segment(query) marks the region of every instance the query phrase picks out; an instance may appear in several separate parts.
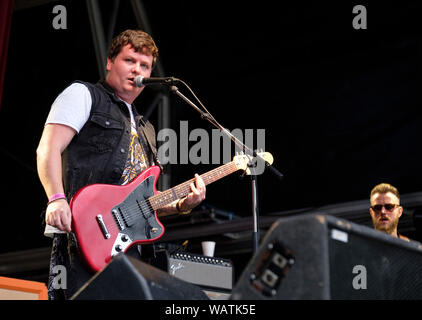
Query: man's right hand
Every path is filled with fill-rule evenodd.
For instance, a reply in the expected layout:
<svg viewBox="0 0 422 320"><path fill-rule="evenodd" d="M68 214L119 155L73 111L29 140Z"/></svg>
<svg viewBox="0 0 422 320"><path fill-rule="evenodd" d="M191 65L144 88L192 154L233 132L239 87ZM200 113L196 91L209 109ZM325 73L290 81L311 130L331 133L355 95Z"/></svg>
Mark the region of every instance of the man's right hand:
<svg viewBox="0 0 422 320"><path fill-rule="evenodd" d="M71 232L71 211L66 199L59 199L52 202L47 206L45 220L47 224L57 228L62 231Z"/></svg>

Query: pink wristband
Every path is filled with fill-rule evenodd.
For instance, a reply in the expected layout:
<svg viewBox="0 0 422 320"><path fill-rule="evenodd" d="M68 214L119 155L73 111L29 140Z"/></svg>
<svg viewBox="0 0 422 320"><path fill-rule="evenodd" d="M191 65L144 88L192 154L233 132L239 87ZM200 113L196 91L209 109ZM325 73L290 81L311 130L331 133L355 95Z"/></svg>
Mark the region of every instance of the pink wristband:
<svg viewBox="0 0 422 320"><path fill-rule="evenodd" d="M66 198L65 194L61 193L57 194L55 194L51 196L48 200L48 202L50 202L54 201L58 199L64 199Z"/></svg>

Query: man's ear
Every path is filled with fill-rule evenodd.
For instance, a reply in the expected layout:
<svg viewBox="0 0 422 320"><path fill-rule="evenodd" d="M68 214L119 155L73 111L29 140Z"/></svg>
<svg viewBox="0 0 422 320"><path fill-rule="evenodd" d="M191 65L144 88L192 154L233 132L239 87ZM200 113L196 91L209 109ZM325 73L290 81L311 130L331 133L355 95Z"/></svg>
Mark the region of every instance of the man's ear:
<svg viewBox="0 0 422 320"><path fill-rule="evenodd" d="M403 207L401 206L399 206L398 210L399 208L399 216L400 218L403 212Z"/></svg>
<svg viewBox="0 0 422 320"><path fill-rule="evenodd" d="M106 70L109 71L110 71L111 67L111 66L113 63L113 61L109 58L107 58Z"/></svg>
<svg viewBox="0 0 422 320"><path fill-rule="evenodd" d="M372 208L369 208L369 212L371 217L375 216L374 215L374 212Z"/></svg>

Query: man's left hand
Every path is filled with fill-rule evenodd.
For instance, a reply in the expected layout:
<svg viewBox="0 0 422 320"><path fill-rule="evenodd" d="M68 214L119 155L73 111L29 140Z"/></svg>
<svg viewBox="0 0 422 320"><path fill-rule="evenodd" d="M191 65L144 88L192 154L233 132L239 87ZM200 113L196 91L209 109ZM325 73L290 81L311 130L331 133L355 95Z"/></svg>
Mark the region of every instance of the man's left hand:
<svg viewBox="0 0 422 320"><path fill-rule="evenodd" d="M180 204L180 208L183 212L184 211L190 210L197 206L205 199L206 193L206 186L202 178L197 174L195 174L195 179L193 184L193 181L190 185L191 191L181 202Z"/></svg>

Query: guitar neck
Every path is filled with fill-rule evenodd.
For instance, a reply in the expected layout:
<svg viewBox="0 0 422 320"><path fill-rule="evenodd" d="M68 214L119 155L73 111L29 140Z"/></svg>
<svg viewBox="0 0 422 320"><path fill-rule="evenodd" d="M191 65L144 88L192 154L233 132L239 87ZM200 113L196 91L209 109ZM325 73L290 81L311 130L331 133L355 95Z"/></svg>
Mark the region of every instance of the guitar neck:
<svg viewBox="0 0 422 320"><path fill-rule="evenodd" d="M155 211L166 206L176 200L186 196L191 192L190 184L194 182L194 179L191 179L172 188L160 193L153 196L148 199L152 208ZM226 164L201 175L201 176L204 181L205 185L210 184L238 170L238 169L233 161Z"/></svg>

